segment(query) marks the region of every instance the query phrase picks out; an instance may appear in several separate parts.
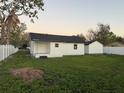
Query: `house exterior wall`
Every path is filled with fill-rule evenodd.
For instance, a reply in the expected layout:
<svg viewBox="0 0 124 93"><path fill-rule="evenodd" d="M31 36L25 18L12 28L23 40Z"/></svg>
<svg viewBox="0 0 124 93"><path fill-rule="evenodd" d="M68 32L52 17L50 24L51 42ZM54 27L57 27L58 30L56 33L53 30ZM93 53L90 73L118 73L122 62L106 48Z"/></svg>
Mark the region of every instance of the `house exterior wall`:
<svg viewBox="0 0 124 93"><path fill-rule="evenodd" d="M87 46L90 47L88 48L89 54L103 54L103 45L100 43L96 41L97 42L94 42Z"/></svg>
<svg viewBox="0 0 124 93"><path fill-rule="evenodd" d="M84 51L85 49L85 54L89 54L89 46L87 45L85 45Z"/></svg>
<svg viewBox="0 0 124 93"><path fill-rule="evenodd" d="M40 41L36 42L37 45L36 50L38 54L49 54L50 52L50 43L48 42L38 42Z"/></svg>
<svg viewBox="0 0 124 93"><path fill-rule="evenodd" d="M30 54L34 55L35 53L35 42L34 41L30 41Z"/></svg>
<svg viewBox="0 0 124 93"><path fill-rule="evenodd" d="M62 53L63 49L63 43L55 42L50 42L50 55L47 57L62 57L63 55L63 51ZM58 47L55 47L55 44L58 44Z"/></svg>
<svg viewBox="0 0 124 93"><path fill-rule="evenodd" d="M79 43L63 43L63 50L62 48L63 55L84 55L84 44L82 43L83 44ZM74 49L74 44L78 45L77 46L77 49Z"/></svg>
<svg viewBox="0 0 124 93"><path fill-rule="evenodd" d="M39 58L41 56L48 56L48 55L50 51L50 44L51 43L47 42L33 41L31 41L30 44L30 53L37 58Z"/></svg>
<svg viewBox="0 0 124 93"><path fill-rule="evenodd" d="M77 49L75 51L74 47L75 46L73 45L77 43L68 43L55 42L51 42L50 45L50 53L49 57L60 57L68 55L84 55L84 44L77 44ZM59 47L55 47L55 44L59 44Z"/></svg>
<svg viewBox="0 0 124 93"><path fill-rule="evenodd" d="M61 57L65 55L84 55L84 44L77 44L77 48L75 51L74 46L75 43L70 43L56 42L52 42L48 43L44 42L32 41L30 43L31 48L30 46L30 50L31 54L37 58L41 57L39 56L55 57ZM58 44L59 46L60 47L55 47L55 44Z"/></svg>

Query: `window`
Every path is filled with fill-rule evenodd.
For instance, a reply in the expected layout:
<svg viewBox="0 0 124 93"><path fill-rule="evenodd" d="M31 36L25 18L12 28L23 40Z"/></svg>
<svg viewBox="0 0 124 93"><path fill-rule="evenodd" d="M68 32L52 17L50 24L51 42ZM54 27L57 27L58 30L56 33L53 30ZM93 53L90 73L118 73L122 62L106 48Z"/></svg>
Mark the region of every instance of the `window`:
<svg viewBox="0 0 124 93"><path fill-rule="evenodd" d="M55 47L59 47L59 43L58 45L56 42Z"/></svg>
<svg viewBox="0 0 124 93"><path fill-rule="evenodd" d="M77 44L74 44L74 50L77 50L78 46L77 48Z"/></svg>

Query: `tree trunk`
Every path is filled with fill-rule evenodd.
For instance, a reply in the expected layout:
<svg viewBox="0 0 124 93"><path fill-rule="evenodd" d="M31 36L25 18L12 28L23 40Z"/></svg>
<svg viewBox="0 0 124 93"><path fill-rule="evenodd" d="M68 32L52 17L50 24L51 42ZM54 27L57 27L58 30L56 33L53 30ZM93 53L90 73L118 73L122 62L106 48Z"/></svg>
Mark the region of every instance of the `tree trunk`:
<svg viewBox="0 0 124 93"><path fill-rule="evenodd" d="M5 28L3 24L2 23L1 30L1 44L5 44Z"/></svg>

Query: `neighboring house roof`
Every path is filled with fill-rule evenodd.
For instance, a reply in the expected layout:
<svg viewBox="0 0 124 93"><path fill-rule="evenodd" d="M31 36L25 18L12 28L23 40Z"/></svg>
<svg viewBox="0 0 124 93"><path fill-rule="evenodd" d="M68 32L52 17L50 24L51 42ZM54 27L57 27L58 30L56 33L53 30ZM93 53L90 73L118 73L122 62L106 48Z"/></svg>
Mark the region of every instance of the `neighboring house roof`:
<svg viewBox="0 0 124 93"><path fill-rule="evenodd" d="M124 43L118 42L114 42L109 44L106 46L117 47L124 47Z"/></svg>
<svg viewBox="0 0 124 93"><path fill-rule="evenodd" d="M74 36L67 36L57 35L43 34L33 33L29 33L30 37L32 41L39 41L52 42L61 42L74 43L84 43L84 42L80 37Z"/></svg>

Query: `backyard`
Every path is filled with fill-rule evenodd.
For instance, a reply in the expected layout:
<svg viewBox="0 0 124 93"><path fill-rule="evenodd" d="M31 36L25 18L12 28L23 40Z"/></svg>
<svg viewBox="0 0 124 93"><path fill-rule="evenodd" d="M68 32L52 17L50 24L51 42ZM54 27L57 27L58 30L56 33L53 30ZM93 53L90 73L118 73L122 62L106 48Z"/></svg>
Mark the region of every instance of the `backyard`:
<svg viewBox="0 0 124 93"><path fill-rule="evenodd" d="M30 57L28 53L25 51L19 51L19 52L11 56L2 62L1 61L0 70L0 93L124 93L124 56L110 55L95 55L75 56L68 56L61 58L41 59L36 59L32 57ZM13 69L24 68L28 68L26 67L30 68L39 69L44 71L44 75L41 79L35 80L29 83L25 82L22 78L11 75L10 70Z"/></svg>

